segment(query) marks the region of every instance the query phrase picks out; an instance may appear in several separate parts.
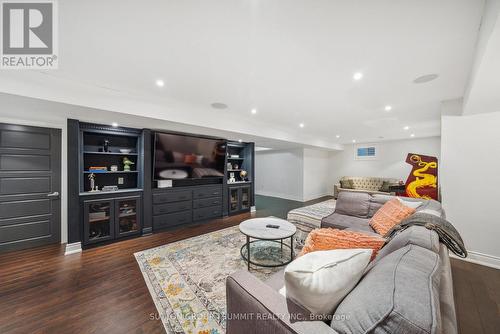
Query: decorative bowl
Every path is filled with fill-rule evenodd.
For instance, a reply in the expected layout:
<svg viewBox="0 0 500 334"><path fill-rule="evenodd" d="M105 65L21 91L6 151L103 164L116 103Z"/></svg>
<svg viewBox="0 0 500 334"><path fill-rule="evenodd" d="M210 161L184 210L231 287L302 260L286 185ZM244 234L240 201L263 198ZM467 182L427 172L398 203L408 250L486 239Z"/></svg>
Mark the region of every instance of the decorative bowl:
<svg viewBox="0 0 500 334"><path fill-rule="evenodd" d="M126 154L128 154L132 152L132 149L119 149L120 152Z"/></svg>

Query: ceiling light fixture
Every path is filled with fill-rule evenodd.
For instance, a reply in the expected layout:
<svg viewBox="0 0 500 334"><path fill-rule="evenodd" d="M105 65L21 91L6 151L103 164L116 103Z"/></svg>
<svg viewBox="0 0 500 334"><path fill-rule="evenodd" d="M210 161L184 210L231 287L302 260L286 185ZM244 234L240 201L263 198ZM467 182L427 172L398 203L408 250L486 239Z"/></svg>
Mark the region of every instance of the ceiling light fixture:
<svg viewBox="0 0 500 334"><path fill-rule="evenodd" d="M242 143L242 139L238 139L238 142L241 143Z"/></svg>
<svg viewBox="0 0 500 334"><path fill-rule="evenodd" d="M354 139L351 141L354 143L356 143L356 140Z"/></svg>
<svg viewBox="0 0 500 334"><path fill-rule="evenodd" d="M218 102L215 102L211 104L211 107L215 109L225 109L229 107L226 104Z"/></svg>
<svg viewBox="0 0 500 334"><path fill-rule="evenodd" d="M411 137L415 137L415 134L412 133L410 136Z"/></svg>
<svg viewBox="0 0 500 334"><path fill-rule="evenodd" d="M159 87L164 87L165 84L163 80L159 79L157 80L156 81L156 85Z"/></svg>
<svg viewBox="0 0 500 334"><path fill-rule="evenodd" d="M304 123L300 123L299 126L300 128L304 128L305 124L304 126Z"/></svg>
<svg viewBox="0 0 500 334"><path fill-rule="evenodd" d="M404 130L408 130L411 128L408 126L404 126L403 130L404 128Z"/></svg>
<svg viewBox="0 0 500 334"><path fill-rule="evenodd" d="M386 110L384 111L391 111L392 110L392 106L388 105L386 105L384 109Z"/></svg>
<svg viewBox="0 0 500 334"><path fill-rule="evenodd" d="M256 114L257 112L257 108L256 110L255 108L251 110L252 115L253 114Z"/></svg>
<svg viewBox="0 0 500 334"><path fill-rule="evenodd" d="M428 75L423 75L413 80L414 83L417 84L426 83L434 80L438 78L440 76L437 74L426 74Z"/></svg>
<svg viewBox="0 0 500 334"><path fill-rule="evenodd" d="M118 127L118 123L114 122L110 125L113 125L111 126L115 128Z"/></svg>
<svg viewBox="0 0 500 334"><path fill-rule="evenodd" d="M355 72L357 73L354 73L353 78L354 80L358 81L362 79L363 77L363 73L359 72Z"/></svg>
<svg viewBox="0 0 500 334"><path fill-rule="evenodd" d="M340 135L336 135L336 137L337 139L341 137Z"/></svg>

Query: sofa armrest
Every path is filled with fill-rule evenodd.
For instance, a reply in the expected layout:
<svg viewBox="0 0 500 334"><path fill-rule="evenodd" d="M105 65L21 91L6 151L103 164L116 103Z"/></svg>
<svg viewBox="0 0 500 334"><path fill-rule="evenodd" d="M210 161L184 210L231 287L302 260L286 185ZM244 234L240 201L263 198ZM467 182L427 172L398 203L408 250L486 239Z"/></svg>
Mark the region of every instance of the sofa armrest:
<svg viewBox="0 0 500 334"><path fill-rule="evenodd" d="M340 183L336 183L335 185L334 183L334 198L337 199L341 188L341 184Z"/></svg>
<svg viewBox="0 0 500 334"><path fill-rule="evenodd" d="M304 309L290 302L275 290L251 274L246 271L239 271L227 277L226 284L227 318L227 334L250 334L254 333L265 334L307 334L311 333L318 334L337 334L337 332L321 321L304 321L310 318L303 313Z"/></svg>

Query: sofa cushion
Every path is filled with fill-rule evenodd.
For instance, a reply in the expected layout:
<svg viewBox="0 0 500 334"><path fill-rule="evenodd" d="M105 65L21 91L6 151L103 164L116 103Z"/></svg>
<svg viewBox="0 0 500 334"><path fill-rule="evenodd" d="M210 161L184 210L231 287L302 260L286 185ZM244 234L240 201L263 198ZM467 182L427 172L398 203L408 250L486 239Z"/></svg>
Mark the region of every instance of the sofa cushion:
<svg viewBox="0 0 500 334"><path fill-rule="evenodd" d="M386 202L394 198L395 197L391 195L379 194L372 194L371 198L370 199L370 206L368 216L368 218L371 218Z"/></svg>
<svg viewBox="0 0 500 334"><path fill-rule="evenodd" d="M352 192L344 191L339 193L336 204L335 214L336 213L362 218L367 218L369 210L370 204L370 200L371 196L369 194L360 192Z"/></svg>
<svg viewBox="0 0 500 334"><path fill-rule="evenodd" d="M379 252L377 256L376 261L378 261L382 258L391 253L410 244L414 245L419 246L432 251L439 254L439 239L438 235L435 231L428 229L423 226L412 226L396 234Z"/></svg>
<svg viewBox="0 0 500 334"><path fill-rule="evenodd" d="M375 214L370 220L369 224L376 232L384 236L390 229L415 212L415 209L406 206L401 203L398 199L394 198L384 204Z"/></svg>
<svg viewBox="0 0 500 334"><path fill-rule="evenodd" d="M346 189L353 189L353 184L352 180L348 179L344 179L346 180L340 180L340 182L341 188Z"/></svg>
<svg viewBox="0 0 500 334"><path fill-rule="evenodd" d="M321 227L329 227L339 229L343 229L350 228L355 230L362 231L375 232L369 225L369 218L361 218L335 213L331 215L323 218L322 222Z"/></svg>
<svg viewBox="0 0 500 334"><path fill-rule="evenodd" d="M285 268L285 293L286 297L292 299L302 305L316 315L331 315L337 306L356 284L359 280L369 262L372 253L372 249L336 249L338 250L319 251L306 254L296 259Z"/></svg>
<svg viewBox="0 0 500 334"><path fill-rule="evenodd" d="M440 312L439 295L440 273L439 267L440 261L439 255L434 252L415 245L408 245L384 257L373 267L366 274L358 284L337 308L330 326L339 333L396 333L417 334L439 333L440 328L439 316Z"/></svg>
<svg viewBox="0 0 500 334"><path fill-rule="evenodd" d="M310 232L301 251L299 257L311 252L324 250L343 249L353 249L357 248L372 249L373 251L371 260L375 257L379 250L385 244L385 239L379 235L371 233L367 233L356 231L351 231L328 228L319 228L321 229L316 229Z"/></svg>

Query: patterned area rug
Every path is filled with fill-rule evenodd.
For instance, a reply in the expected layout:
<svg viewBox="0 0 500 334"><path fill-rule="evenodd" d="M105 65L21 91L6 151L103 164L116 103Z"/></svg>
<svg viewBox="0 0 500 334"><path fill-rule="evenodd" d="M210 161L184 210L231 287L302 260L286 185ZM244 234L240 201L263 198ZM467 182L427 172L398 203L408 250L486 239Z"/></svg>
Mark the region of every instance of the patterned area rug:
<svg viewBox="0 0 500 334"><path fill-rule="evenodd" d="M240 254L240 248L245 242L245 236L241 234L237 226L143 251L134 254L167 333L212 334L220 334L225 333L225 316L226 312L225 283L226 277L241 269L246 270L247 266ZM252 244L251 253L252 261L261 262L268 260L276 261L280 260L281 250L279 244L273 243L262 242L257 244ZM263 280L282 268L252 268L251 273ZM285 248L287 255L289 250Z"/></svg>

